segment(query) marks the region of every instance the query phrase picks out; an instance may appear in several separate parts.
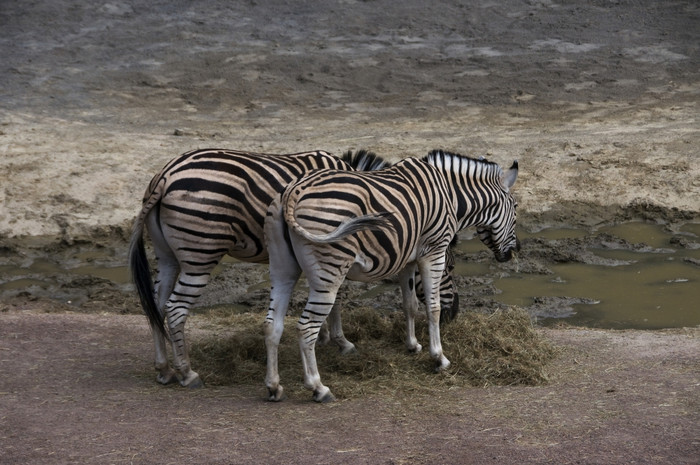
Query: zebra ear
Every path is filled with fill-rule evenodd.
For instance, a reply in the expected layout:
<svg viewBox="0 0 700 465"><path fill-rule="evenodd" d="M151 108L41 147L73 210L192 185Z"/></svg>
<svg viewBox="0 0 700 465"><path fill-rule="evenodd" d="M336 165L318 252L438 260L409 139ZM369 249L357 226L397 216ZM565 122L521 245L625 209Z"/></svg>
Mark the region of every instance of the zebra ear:
<svg viewBox="0 0 700 465"><path fill-rule="evenodd" d="M518 172L518 162L519 161L515 160L512 165L501 177L501 181L504 187L508 190L513 186L517 178Z"/></svg>

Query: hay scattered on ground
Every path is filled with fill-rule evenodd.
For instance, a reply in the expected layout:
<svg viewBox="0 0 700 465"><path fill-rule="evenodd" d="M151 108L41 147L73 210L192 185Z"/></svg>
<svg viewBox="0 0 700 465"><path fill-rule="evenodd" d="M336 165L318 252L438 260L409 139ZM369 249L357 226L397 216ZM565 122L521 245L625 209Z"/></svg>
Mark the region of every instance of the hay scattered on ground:
<svg viewBox="0 0 700 465"><path fill-rule="evenodd" d="M428 333L425 318L417 318L416 333L424 351L418 354L409 354L404 345L405 321L401 312L385 314L366 307L343 310L343 326L347 338L358 346L358 353L344 356L332 345L317 347L316 352L322 379L338 397L356 397L386 392L423 393L454 387L497 385L539 385L548 382L546 366L556 353L555 349L533 326L527 313L517 307L489 314L463 312L458 319L442 327L441 332L444 352L452 364L445 373L433 373L434 363L428 353ZM212 315L212 335L195 337L191 349L192 366L208 385L252 384L263 386L265 374L266 352L262 327L264 316L260 314ZM302 372L296 328L297 316L286 318L285 330L280 347L280 376L288 394L305 392L301 382Z"/></svg>

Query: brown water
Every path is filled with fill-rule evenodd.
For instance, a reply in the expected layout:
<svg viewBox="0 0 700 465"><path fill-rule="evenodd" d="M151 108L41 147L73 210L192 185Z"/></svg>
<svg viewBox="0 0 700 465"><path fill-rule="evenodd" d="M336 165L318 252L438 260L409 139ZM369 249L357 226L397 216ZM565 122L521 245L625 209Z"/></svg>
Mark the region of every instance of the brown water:
<svg viewBox="0 0 700 465"><path fill-rule="evenodd" d="M623 240L601 247L587 249L603 263L587 263L571 262L546 264L552 274L543 274L508 272L494 278L493 285L501 291L495 298L503 303L529 308L545 307L539 316L540 322L546 324L563 321L576 325L607 328L635 328L654 329L700 325L700 224L686 225L674 234L659 225L633 222L599 229L597 233L604 233ZM546 230L533 234L521 234L525 238L538 237L553 240L584 238L587 232L575 230ZM471 265L461 264L457 272L472 276L476 273L484 273L489 264L478 263ZM464 250L473 250L479 247L477 239L459 245ZM683 247L671 241L673 237L687 239L690 243ZM559 307L547 313L547 302Z"/></svg>
<svg viewBox="0 0 700 465"><path fill-rule="evenodd" d="M497 290L486 297L495 303L520 306L529 310L543 325L563 321L576 325L607 328L634 328L657 329L700 325L700 224L687 224L672 233L661 225L635 222L601 228L596 231L572 229L548 229L533 234L519 233L524 247L518 260L504 265L497 264L478 240L463 238L458 246L462 258L457 264L456 273L472 278L478 278ZM99 291L133 294L126 266L126 246L94 248L88 243L54 253L35 254L3 252L0 256L0 298L21 294L30 296L47 297L75 305L88 301ZM362 296L373 298L385 292L397 292L394 284L381 284ZM250 283L249 292L270 284L259 280ZM462 298L463 308L469 308L473 301ZM226 259L225 267L242 265ZM575 259L561 260L562 253L571 255ZM459 294L468 295L471 289L462 289Z"/></svg>
<svg viewBox="0 0 700 465"><path fill-rule="evenodd" d="M495 282L495 286L504 292L497 298L505 303L526 307L534 302L535 296L558 297L563 296L590 300L591 304L572 303L574 311L566 320L571 324L609 328L662 328L700 325L700 290L697 277L698 271L690 265L663 257L645 257L637 257L636 263L617 267L596 266L581 264L564 264L553 267L554 275L522 275L499 279ZM545 322L551 323L552 318L545 317Z"/></svg>

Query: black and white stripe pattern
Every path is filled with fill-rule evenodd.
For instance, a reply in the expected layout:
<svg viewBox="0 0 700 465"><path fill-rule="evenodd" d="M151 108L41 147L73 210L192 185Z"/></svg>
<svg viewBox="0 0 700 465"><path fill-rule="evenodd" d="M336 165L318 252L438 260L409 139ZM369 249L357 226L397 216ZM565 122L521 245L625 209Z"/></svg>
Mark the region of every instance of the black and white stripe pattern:
<svg viewBox="0 0 700 465"><path fill-rule="evenodd" d="M422 349L415 337L413 316L417 307L414 276L417 268L424 284L426 311L429 319L430 353L436 362L438 371L450 364L442 352L439 333L440 304L439 300L440 278L445 269L446 255L450 244L458 231L469 226L477 226L480 237L500 261L508 260L519 246L515 233L515 202L510 191L517 175L517 161L505 174L497 164L440 151L434 151L423 159L407 158L389 168L377 172L318 171L287 187L282 196L274 200L268 212L265 228L271 255L271 304L266 321L266 340L268 359L266 383L272 400L281 400L282 394L277 366L277 354L282 320L286 311L287 288L294 283L292 270L301 265L309 284L309 299L298 323L304 368L304 385L314 392L314 400L325 401L334 398L328 388L322 384L317 369L314 348L320 327L333 306L338 288L346 277L353 280L372 281L399 274L407 323L407 347L414 352ZM273 252L280 244L282 249L288 249L287 240L292 244L295 260Z"/></svg>
<svg viewBox="0 0 700 465"><path fill-rule="evenodd" d="M455 235L446 254L445 267L440 285L440 305L441 309L440 316L440 325L448 323L457 317L460 309L459 302L459 296L456 282L454 278L455 259L453 249L457 243L457 236ZM420 273L416 271L415 280L416 295L419 302L425 302L425 296L423 290L422 278Z"/></svg>
<svg viewBox="0 0 700 465"><path fill-rule="evenodd" d="M144 196L143 207L135 222L130 253L130 264L141 302L152 326L156 351L156 366L159 382L166 383L177 381L186 386L202 385L199 376L190 368L185 341L184 326L189 310L207 285L212 271L226 254L245 261L265 263L269 259L263 229L265 213L272 199L290 183L299 179L304 174L317 169L352 170L350 163L358 163L367 168L381 168L385 163L379 158L366 152L345 154L345 161L326 152L319 151L282 155L263 154L221 149L189 151L168 163L152 180ZM152 283L144 248L143 233L144 225L148 230L158 263L157 279ZM168 365L166 352L164 319L166 319L173 350L173 371Z"/></svg>
<svg viewBox="0 0 700 465"><path fill-rule="evenodd" d="M135 222L130 252L130 263L133 276L143 307L152 327L155 346L157 378L163 384L177 381L186 386L200 386L202 381L189 365L184 329L189 311L203 291L214 268L226 254L244 261L264 263L269 259L263 230L265 214L270 203L287 185L313 170L322 169L350 170L354 169L375 170L389 165L383 159L363 150L354 153L348 152L340 159L326 152L319 151L282 155L276 155L217 149L190 151L172 160L152 180L144 196L143 207ZM333 312L329 322L331 337L346 353L355 348L343 335L339 312ZM153 284L145 252L143 233L144 226L148 229L158 264L157 276ZM173 369L168 365L165 341L169 332L173 350ZM452 286L452 275L444 275L445 287ZM445 305L451 305L453 300L446 296Z"/></svg>

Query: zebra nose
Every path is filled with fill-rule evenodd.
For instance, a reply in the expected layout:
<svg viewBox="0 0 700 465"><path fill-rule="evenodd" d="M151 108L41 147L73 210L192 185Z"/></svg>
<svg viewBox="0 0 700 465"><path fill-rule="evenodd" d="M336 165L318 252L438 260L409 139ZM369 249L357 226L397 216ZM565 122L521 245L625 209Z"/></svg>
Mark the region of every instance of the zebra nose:
<svg viewBox="0 0 700 465"><path fill-rule="evenodd" d="M513 248L509 249L503 253L496 254L496 260L499 262L506 262L512 259L513 253Z"/></svg>

